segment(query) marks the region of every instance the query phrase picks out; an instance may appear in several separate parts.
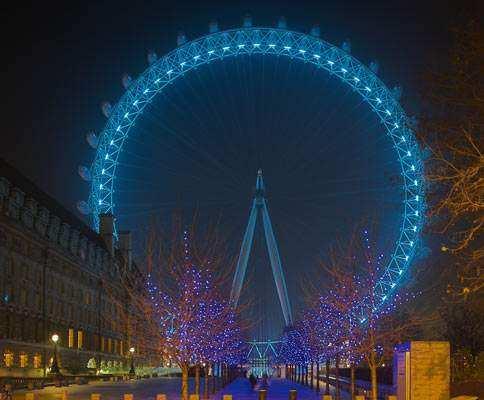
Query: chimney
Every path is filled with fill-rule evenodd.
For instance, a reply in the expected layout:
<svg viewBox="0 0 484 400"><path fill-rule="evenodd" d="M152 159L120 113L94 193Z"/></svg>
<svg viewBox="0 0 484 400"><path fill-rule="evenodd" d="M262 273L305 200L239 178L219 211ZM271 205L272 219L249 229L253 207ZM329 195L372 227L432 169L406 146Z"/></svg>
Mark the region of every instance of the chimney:
<svg viewBox="0 0 484 400"><path fill-rule="evenodd" d="M100 223L99 228L99 232L104 241L111 256L115 255L114 254L114 216L110 213L103 213L99 215Z"/></svg>
<svg viewBox="0 0 484 400"><path fill-rule="evenodd" d="M127 270L131 270L132 260L132 235L130 231L120 231L118 235L118 247L123 257L126 262Z"/></svg>

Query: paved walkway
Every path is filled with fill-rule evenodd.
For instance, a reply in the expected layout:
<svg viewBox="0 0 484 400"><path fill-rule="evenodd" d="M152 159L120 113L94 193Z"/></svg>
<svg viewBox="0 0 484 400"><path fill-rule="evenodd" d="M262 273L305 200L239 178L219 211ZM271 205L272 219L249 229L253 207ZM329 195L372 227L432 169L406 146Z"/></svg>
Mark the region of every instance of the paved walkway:
<svg viewBox="0 0 484 400"><path fill-rule="evenodd" d="M292 389L296 389L298 394L297 397L298 400L321 400L323 390L318 394L316 391L304 386L285 379L273 378L269 380L267 390L267 400L288 400L289 396L289 391ZM218 393L215 397L216 400L221 400L224 394L230 394L233 396L233 400L258 400L258 386L253 391L247 379L239 378ZM341 399L343 400L350 399L344 391L341 394ZM331 394L335 395L332 391Z"/></svg>

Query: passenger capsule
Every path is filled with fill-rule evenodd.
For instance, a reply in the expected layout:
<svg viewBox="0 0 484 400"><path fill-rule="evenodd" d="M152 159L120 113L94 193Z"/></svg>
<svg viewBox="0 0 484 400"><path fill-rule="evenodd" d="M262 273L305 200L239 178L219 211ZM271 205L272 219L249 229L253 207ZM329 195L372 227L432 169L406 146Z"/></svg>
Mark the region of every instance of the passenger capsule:
<svg viewBox="0 0 484 400"><path fill-rule="evenodd" d="M287 25L286 18L284 16L280 16L278 20L277 27L280 29L287 29Z"/></svg>
<svg viewBox="0 0 484 400"><path fill-rule="evenodd" d="M101 104L101 106L102 112L106 118L109 118L111 114L112 110L112 107L110 103L106 101Z"/></svg>
<svg viewBox="0 0 484 400"><path fill-rule="evenodd" d="M122 84L125 89L129 89L128 88L131 84L133 80L131 76L126 73L122 77Z"/></svg>
<svg viewBox="0 0 484 400"><path fill-rule="evenodd" d="M180 46L186 43L187 41L186 35L182 32L179 32L177 36L177 46Z"/></svg>
<svg viewBox="0 0 484 400"><path fill-rule="evenodd" d="M85 166L82 166L82 165L78 167L78 172L82 179L86 181L91 181L91 173L89 169Z"/></svg>
<svg viewBox="0 0 484 400"><path fill-rule="evenodd" d="M147 56L147 60L149 65L151 65L155 63L157 61L158 57L156 53L152 51L150 51Z"/></svg>
<svg viewBox="0 0 484 400"><path fill-rule="evenodd" d="M369 67L371 71L375 74L378 74L379 69L379 65L377 61L373 61L371 62Z"/></svg>
<svg viewBox="0 0 484 400"><path fill-rule="evenodd" d="M244 28L248 28L252 27L252 18L250 14L246 14L243 19L243 26Z"/></svg>
<svg viewBox="0 0 484 400"><path fill-rule="evenodd" d="M310 31L310 35L316 37L320 37L320 27L317 25L316 25L312 27Z"/></svg>
<svg viewBox="0 0 484 400"><path fill-rule="evenodd" d="M342 50L343 50L348 53L351 53L351 42L348 40L347 40L343 42L341 46Z"/></svg>
<svg viewBox="0 0 484 400"><path fill-rule="evenodd" d="M209 23L209 33L215 33L219 31L219 26L217 21L214 20Z"/></svg>
<svg viewBox="0 0 484 400"><path fill-rule="evenodd" d="M90 146L94 149L97 149L99 143L99 139L97 135L93 132L91 131L86 134L86 140Z"/></svg>
<svg viewBox="0 0 484 400"><path fill-rule="evenodd" d="M87 202L83 200L77 202L77 208L80 213L84 215L89 215L90 213L90 208Z"/></svg>

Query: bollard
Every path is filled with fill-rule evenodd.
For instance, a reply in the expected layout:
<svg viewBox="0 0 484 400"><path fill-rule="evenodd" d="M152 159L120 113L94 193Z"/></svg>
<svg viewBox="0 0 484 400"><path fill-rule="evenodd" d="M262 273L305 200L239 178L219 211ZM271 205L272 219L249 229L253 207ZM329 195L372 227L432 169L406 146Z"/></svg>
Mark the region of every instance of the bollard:
<svg viewBox="0 0 484 400"><path fill-rule="evenodd" d="M189 400L199 400L199 395L197 394L190 394L189 396Z"/></svg>
<svg viewBox="0 0 484 400"><path fill-rule="evenodd" d="M293 389L292 388L289 392L289 400L297 400L297 390Z"/></svg>
<svg viewBox="0 0 484 400"><path fill-rule="evenodd" d="M90 400L101 400L101 395L97 393L92 393L90 396Z"/></svg>
<svg viewBox="0 0 484 400"><path fill-rule="evenodd" d="M322 400L331 400L333 399L332 395L323 395L322 398Z"/></svg>
<svg viewBox="0 0 484 400"><path fill-rule="evenodd" d="M133 400L133 394L124 394L123 399L124 400Z"/></svg>
<svg viewBox="0 0 484 400"><path fill-rule="evenodd" d="M356 395L355 398L355 400L365 400L365 396L363 395Z"/></svg>
<svg viewBox="0 0 484 400"><path fill-rule="evenodd" d="M258 400L266 400L267 396L267 391L268 390L262 389L258 391Z"/></svg>
<svg viewBox="0 0 484 400"><path fill-rule="evenodd" d="M224 394L222 400L232 400L232 395L230 394Z"/></svg>
<svg viewBox="0 0 484 400"><path fill-rule="evenodd" d="M167 400L167 398L165 394L157 394L156 396L156 400Z"/></svg>
<svg viewBox="0 0 484 400"><path fill-rule="evenodd" d="M33 392L27 392L25 395L25 400L34 400L35 398L35 396Z"/></svg>

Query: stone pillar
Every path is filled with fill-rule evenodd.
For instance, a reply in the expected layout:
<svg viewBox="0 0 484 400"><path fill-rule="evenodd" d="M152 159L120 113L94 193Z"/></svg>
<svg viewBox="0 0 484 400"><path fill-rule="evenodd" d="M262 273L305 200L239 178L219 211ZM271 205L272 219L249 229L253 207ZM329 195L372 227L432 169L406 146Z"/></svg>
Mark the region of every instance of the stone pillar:
<svg viewBox="0 0 484 400"><path fill-rule="evenodd" d="M393 373L394 377L393 381L398 400L438 400L450 398L450 346L448 342L416 341L411 341L397 347L394 352Z"/></svg>

